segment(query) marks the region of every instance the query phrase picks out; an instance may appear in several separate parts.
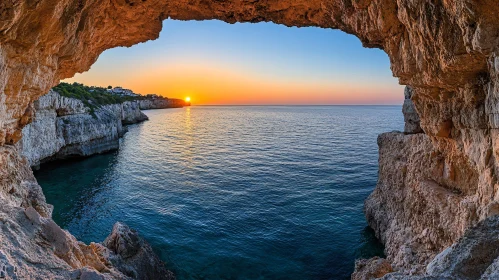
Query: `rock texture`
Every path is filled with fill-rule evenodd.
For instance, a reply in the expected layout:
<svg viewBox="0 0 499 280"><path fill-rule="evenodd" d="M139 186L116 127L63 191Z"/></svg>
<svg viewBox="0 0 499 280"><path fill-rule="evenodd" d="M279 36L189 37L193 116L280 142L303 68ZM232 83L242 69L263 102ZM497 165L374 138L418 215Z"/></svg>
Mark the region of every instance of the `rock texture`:
<svg viewBox="0 0 499 280"><path fill-rule="evenodd" d="M73 236L56 225L51 218L52 207L46 203L41 188L37 183L25 159L21 157L14 146L7 145L0 147L0 165L8 168L0 168L0 199L4 203L0 203L0 277L8 279L129 279L129 272L134 271L139 275L150 275L155 272L162 272L153 279L172 279L171 275L152 252L148 244L125 226L120 224L114 227L122 229L119 233L115 230L106 240L105 245L94 243L87 245L77 241ZM121 243L121 251L115 251L113 246L109 246L109 240L118 239L123 235L133 235L136 244ZM156 264L154 269L147 267L144 263ZM124 263L128 266L124 270L119 263ZM143 271L146 267L149 271ZM121 252L126 250L127 254Z"/></svg>
<svg viewBox="0 0 499 280"><path fill-rule="evenodd" d="M480 174L455 142L447 138L431 137L425 134L407 134L396 132L379 135L378 144L380 149L378 185L365 204L366 217L370 226L375 230L377 235L386 246L386 253L395 268L412 273L421 272L431 258L457 240L467 228L481 220L477 212L481 202L486 208L493 202L491 197L487 203L486 198L479 198L479 189Z"/></svg>
<svg viewBox="0 0 499 280"><path fill-rule="evenodd" d="M34 116L32 122L22 129L22 139L17 145L23 154L28 160L31 166L36 166L43 162L51 160L79 156L87 156L114 150L119 148L119 138L125 133L126 129L122 124L131 124L143 121L148 119L146 115L140 111L138 102L129 101L124 103L103 106L93 112L78 99L63 97L53 90L34 103Z"/></svg>
<svg viewBox="0 0 499 280"><path fill-rule="evenodd" d="M368 280L380 278L389 273L393 272L393 269L390 263L386 260L378 257L373 257L375 258L367 259L357 260L355 264L355 271L352 275L351 280Z"/></svg>
<svg viewBox="0 0 499 280"><path fill-rule="evenodd" d="M499 261L499 217L495 216L480 223L475 227L469 230L459 239L457 243L446 249L434 258L426 268L426 274L434 276L453 277L464 280L471 279L493 279L499 272L497 265Z"/></svg>
<svg viewBox="0 0 499 280"><path fill-rule="evenodd" d="M461 237L466 229L499 212L498 160L499 156L499 23L497 19L499 8L496 0L473 1L469 0L428 1L424 0L276 0L264 1L242 0L217 1L205 0L150 0L146 1L98 0L13 0L0 2L0 146L13 145L22 138L22 130L33 118L33 102L62 79L87 70L103 50L118 46L128 46L158 37L162 20L169 18L187 20L219 19L230 23L269 21L290 26L314 26L339 29L358 36L365 46L383 49L390 57L392 73L403 83L412 87L411 99L420 119L420 126L424 134L386 134L380 137L381 157L380 181L376 190L366 203L366 213L369 223L386 246L387 256L395 268L404 272L422 272L426 264L438 253ZM14 197L8 193L13 187L23 193L30 193L29 185L17 185L24 173L18 155L6 158L3 172L9 176L4 180L0 205L9 205ZM44 205L43 198L39 196L40 201L30 200L32 204ZM27 201L14 207L26 207Z"/></svg>
<svg viewBox="0 0 499 280"><path fill-rule="evenodd" d="M412 87L406 86L404 93L404 104L403 102L402 112L404 116L405 125L404 130L405 133L422 133L423 131L420 125L420 119L413 102L411 99L413 92Z"/></svg>
<svg viewBox="0 0 499 280"><path fill-rule="evenodd" d="M154 253L149 245L140 237L136 231L132 230L124 224L116 223L113 228L112 232L102 244L108 249L106 257L113 265L126 274L126 275L135 279L142 279L146 280L151 279L174 279L174 275L165 268L164 264Z"/></svg>
<svg viewBox="0 0 499 280"><path fill-rule="evenodd" d="M409 275L398 272L392 273L384 273L380 279L389 280L401 279L412 280L422 279L433 280L444 279L455 280L489 280L498 279L499 274L499 216L495 216L484 220L474 227L468 229L462 237L454 244L446 249L435 257L428 265L422 275ZM383 264L383 259L375 258L371 260L363 260L358 263L375 263L370 267L385 267L377 264ZM360 267L359 273L370 270ZM377 279L375 277L364 279ZM384 272L383 268L379 271Z"/></svg>
<svg viewBox="0 0 499 280"><path fill-rule="evenodd" d="M23 211L19 208L6 205L0 205L2 216L0 236L0 267L3 278L12 279L161 279L175 279L172 273L165 269L163 264L152 251L151 247L134 232L127 227L118 223L114 227L113 231L103 244L97 243L86 244L79 242L70 234L58 226L49 218L40 216L36 209L29 207ZM137 244L122 244L122 251L117 251L106 243L113 238L120 238L133 235ZM125 228L120 232L116 232L117 227ZM124 250L128 254L122 254Z"/></svg>
<svg viewBox="0 0 499 280"><path fill-rule="evenodd" d="M122 124L133 124L144 121L148 120L148 118L141 110L139 101L128 101L123 103L122 103L119 109L120 112L121 110L121 118Z"/></svg>
<svg viewBox="0 0 499 280"><path fill-rule="evenodd" d="M158 98L153 100L154 99L138 100L141 111L142 110L159 109L170 108L171 106L168 100L169 99Z"/></svg>

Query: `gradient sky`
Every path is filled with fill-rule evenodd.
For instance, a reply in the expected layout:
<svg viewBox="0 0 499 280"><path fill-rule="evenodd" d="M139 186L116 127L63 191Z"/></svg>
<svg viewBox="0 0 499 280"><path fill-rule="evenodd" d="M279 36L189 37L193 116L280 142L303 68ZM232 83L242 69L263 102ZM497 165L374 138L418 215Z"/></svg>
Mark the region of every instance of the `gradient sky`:
<svg viewBox="0 0 499 280"><path fill-rule="evenodd" d="M143 94L154 93L173 98L191 97L194 104L401 104L403 100L403 88L391 74L388 56L383 51L376 49L364 49L357 38L339 31L315 28L290 28L270 23L245 24L229 24L218 21L184 21L166 20L159 39L136 45L130 48L116 48L104 52L89 71L66 81L99 86L122 86Z"/></svg>

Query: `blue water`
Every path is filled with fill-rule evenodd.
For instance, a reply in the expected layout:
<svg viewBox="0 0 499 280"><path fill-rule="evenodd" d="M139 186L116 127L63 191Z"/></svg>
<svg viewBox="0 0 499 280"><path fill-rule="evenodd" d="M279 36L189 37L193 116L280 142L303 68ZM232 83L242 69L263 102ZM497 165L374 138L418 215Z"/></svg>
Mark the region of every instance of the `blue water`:
<svg viewBox="0 0 499 280"><path fill-rule="evenodd" d="M147 111L150 121L129 127L129 131L122 140L119 152L96 156L81 160L46 164L35 174L49 202L54 205L54 220L84 242L104 240L115 221L121 221L138 230L152 245L155 250L180 279L349 279L356 258L382 254L382 248L367 225L362 212L363 202L377 183L377 134L403 128L401 106L278 106L250 107L200 107Z"/></svg>

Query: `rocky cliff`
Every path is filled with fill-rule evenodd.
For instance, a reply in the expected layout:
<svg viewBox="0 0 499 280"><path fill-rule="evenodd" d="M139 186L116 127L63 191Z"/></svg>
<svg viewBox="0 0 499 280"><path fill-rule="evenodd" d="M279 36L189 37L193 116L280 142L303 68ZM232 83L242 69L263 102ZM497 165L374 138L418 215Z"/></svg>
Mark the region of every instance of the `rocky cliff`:
<svg viewBox="0 0 499 280"><path fill-rule="evenodd" d="M159 109L172 108L178 108L186 106L187 106L191 105L183 100L178 99L156 98L149 98L147 99L138 100L139 106L141 110Z"/></svg>
<svg viewBox="0 0 499 280"><path fill-rule="evenodd" d="M219 19L230 23L270 21L291 26L314 26L339 29L357 36L366 47L380 48L389 55L392 71L401 83L413 87L410 99L418 116L422 134L387 133L380 137L380 178L376 189L366 203L366 214L369 223L386 246L387 258L400 273L426 273L424 267L445 248L461 240L467 230L499 212L499 175L499 29L497 0L452 0L438 1L416 0L278 0L263 1L243 0L214 1L198 0L101 1L95 0L34 0L0 1L0 144L3 159L0 195L4 224L13 224L31 204L38 213L46 216L43 197L33 181L13 145L20 141L23 128L33 119L32 103L62 79L87 70L104 50L118 46L129 46L158 37L162 20L169 18L187 20ZM67 274L67 267L56 268L46 265L57 256L48 252L45 258L26 260L9 251L1 254L12 261L23 260L23 267L30 266L51 273ZM23 224L21 229L32 234L33 228ZM448 266L443 266L450 273L454 273ZM34 244L29 250L37 251Z"/></svg>
<svg viewBox="0 0 499 280"><path fill-rule="evenodd" d="M115 225L111 234L103 243L92 243L88 245L78 241L69 233L58 226L51 218L52 207L46 203L41 188L37 183L25 158L20 156L16 148L12 145L0 146L0 166L8 168L0 168L0 190L2 203L0 203L0 278L13 279L124 279L174 279L172 273L166 270L163 264L152 251L151 247L132 230L125 226L120 224Z"/></svg>
<svg viewBox="0 0 499 280"><path fill-rule="evenodd" d="M119 145L119 138L125 133L126 129L122 124L130 124L148 120L146 116L140 111L138 102L132 101L116 104L101 106L96 109L89 108L81 101L77 99L64 97L54 91L50 91L34 103L34 116L32 122L22 129L22 139L17 145L22 154L26 157L32 167L46 161L78 156L87 156L118 149Z"/></svg>
<svg viewBox="0 0 499 280"><path fill-rule="evenodd" d="M169 104L168 99L158 99L160 98L152 100L153 99L145 100L141 100L137 101L139 102L140 109L143 110L158 109L169 108Z"/></svg>

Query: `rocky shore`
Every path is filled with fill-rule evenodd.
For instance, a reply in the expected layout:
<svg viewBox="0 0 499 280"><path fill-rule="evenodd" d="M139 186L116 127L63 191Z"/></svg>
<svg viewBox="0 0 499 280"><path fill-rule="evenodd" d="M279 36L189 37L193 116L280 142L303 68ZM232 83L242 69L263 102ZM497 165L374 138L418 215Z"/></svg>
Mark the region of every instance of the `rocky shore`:
<svg viewBox="0 0 499 280"><path fill-rule="evenodd" d="M0 168L0 198L5 203L0 203L0 279L77 279L81 280L100 279L174 279L173 274L165 269L164 265L154 253L146 241L139 237L136 232L119 223L115 225L111 234L101 243L95 243L85 244L79 241L68 232L62 229L51 219L52 207L46 203L41 187L37 183L25 157L21 156L16 147L11 145L0 146L0 165L9 168Z"/></svg>
<svg viewBox="0 0 499 280"><path fill-rule="evenodd" d="M165 98L156 96L152 97L142 97L135 100L112 104L90 107L80 99L63 96L54 90L48 93L33 103L33 117L31 123L26 125L22 131L22 139L17 143L17 147L26 158L31 166L36 168L42 163L51 161L76 157L84 157L116 150L119 148L119 140L127 130L126 125L138 123L149 119L141 110L176 108L183 107L187 104L182 100Z"/></svg>
<svg viewBox="0 0 499 280"><path fill-rule="evenodd" d="M70 234L58 226L51 218L52 206L46 204L42 191L29 167L37 168L43 162L76 157L83 157L119 149L119 140L127 130L126 125L138 123L149 119L141 110L181 107L186 104L172 104L172 99L160 98L145 98L113 104L90 106L80 99L66 97L53 90L32 104L32 121L22 129L22 139L14 146L0 146L0 165L8 164L11 168L0 170L0 189L4 190L8 189L7 197L1 196L10 202L0 205L0 278L17 279L175 279L173 273L167 270L163 262L157 257L148 243L139 236L137 232L120 223L116 223L110 235L101 243L92 243L88 245L78 241Z"/></svg>
<svg viewBox="0 0 499 280"><path fill-rule="evenodd" d="M129 101L118 104L105 105L93 110L78 99L65 97L54 91L51 91L35 102L33 107L34 115L32 122L22 129L22 139L17 145L22 154L26 157L31 166L37 166L41 163L53 160L81 156L87 156L119 149L119 139L126 131L125 124L132 124L148 120L147 116L140 110L139 101Z"/></svg>

